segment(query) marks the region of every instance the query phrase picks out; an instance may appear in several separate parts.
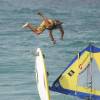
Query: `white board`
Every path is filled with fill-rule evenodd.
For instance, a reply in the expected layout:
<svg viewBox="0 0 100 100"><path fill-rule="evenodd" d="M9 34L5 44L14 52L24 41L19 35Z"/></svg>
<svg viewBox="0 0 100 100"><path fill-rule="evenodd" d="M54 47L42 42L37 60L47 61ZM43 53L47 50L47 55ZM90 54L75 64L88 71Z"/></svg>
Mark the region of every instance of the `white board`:
<svg viewBox="0 0 100 100"><path fill-rule="evenodd" d="M50 94L48 84L47 74L46 67L44 61L43 53L42 52L40 48L37 48L36 55L36 60L35 64L36 70L36 78L37 84L39 95L41 100L50 100Z"/></svg>

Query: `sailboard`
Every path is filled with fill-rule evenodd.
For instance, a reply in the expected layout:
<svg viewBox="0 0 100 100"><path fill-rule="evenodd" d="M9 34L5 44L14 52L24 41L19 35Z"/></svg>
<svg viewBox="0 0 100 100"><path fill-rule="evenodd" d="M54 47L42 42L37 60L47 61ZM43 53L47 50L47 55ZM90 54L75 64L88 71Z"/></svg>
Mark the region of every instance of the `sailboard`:
<svg viewBox="0 0 100 100"><path fill-rule="evenodd" d="M37 84L39 95L41 100L50 100L50 94L48 85L48 81L46 67L44 60L44 56L41 49L39 48L37 48L36 53L35 67L36 77Z"/></svg>
<svg viewBox="0 0 100 100"><path fill-rule="evenodd" d="M90 45L88 46L77 54L74 58L65 69L58 77L53 83L51 87L50 86L50 90L61 93L68 95L76 96L75 99L76 97L84 100L100 100L100 82L99 84L100 80L100 48L98 48L92 45Z"/></svg>

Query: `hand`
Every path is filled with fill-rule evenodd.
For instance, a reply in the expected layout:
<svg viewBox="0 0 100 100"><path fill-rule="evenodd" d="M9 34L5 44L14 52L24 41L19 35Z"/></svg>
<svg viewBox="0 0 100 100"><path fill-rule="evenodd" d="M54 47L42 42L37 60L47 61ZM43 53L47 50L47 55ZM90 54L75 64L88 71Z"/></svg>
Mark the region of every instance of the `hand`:
<svg viewBox="0 0 100 100"><path fill-rule="evenodd" d="M41 16L42 16L44 15L40 12L36 13Z"/></svg>
<svg viewBox="0 0 100 100"><path fill-rule="evenodd" d="M61 40L63 40L62 36L60 39Z"/></svg>
<svg viewBox="0 0 100 100"><path fill-rule="evenodd" d="M54 39L53 44L56 44L56 40L55 41Z"/></svg>
<svg viewBox="0 0 100 100"><path fill-rule="evenodd" d="M41 15L41 12L36 13L39 15Z"/></svg>

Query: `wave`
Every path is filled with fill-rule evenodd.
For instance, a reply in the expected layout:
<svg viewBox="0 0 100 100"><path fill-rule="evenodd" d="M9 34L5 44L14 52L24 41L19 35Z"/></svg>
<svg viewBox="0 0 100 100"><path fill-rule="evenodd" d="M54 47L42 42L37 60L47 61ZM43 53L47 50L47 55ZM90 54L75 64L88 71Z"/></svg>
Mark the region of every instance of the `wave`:
<svg viewBox="0 0 100 100"><path fill-rule="evenodd" d="M15 7L9 2L7 1L2 1L0 0L0 11L5 10L11 9Z"/></svg>
<svg viewBox="0 0 100 100"><path fill-rule="evenodd" d="M46 8L38 8L36 9L32 8L34 9L30 8L22 8L18 9L14 9L13 12L22 13L29 13L27 14L32 13L42 12L44 13L47 12L45 13L50 13L54 12L54 10Z"/></svg>

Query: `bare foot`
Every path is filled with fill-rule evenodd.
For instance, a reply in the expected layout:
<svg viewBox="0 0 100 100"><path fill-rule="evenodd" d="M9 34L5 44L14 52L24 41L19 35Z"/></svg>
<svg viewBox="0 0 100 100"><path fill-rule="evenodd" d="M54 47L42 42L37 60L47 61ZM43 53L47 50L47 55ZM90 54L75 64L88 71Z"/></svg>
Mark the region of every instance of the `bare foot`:
<svg viewBox="0 0 100 100"><path fill-rule="evenodd" d="M22 27L23 28L27 28L29 24L27 21Z"/></svg>

